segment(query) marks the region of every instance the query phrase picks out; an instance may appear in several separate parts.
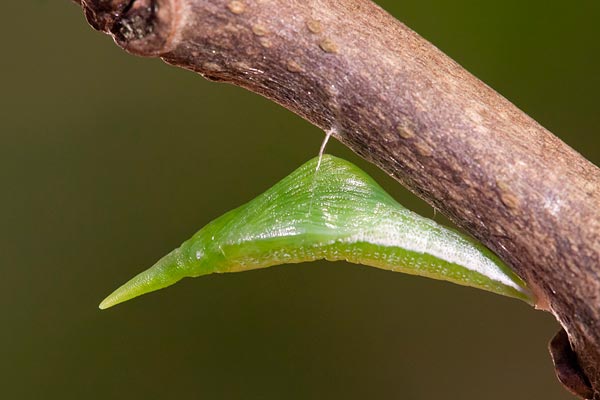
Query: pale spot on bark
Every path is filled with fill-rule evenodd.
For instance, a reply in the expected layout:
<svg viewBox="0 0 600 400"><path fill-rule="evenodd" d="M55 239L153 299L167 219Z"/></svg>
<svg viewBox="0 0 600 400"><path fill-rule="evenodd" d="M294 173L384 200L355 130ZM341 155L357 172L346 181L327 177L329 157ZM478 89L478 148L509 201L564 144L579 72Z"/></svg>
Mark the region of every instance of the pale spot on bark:
<svg viewBox="0 0 600 400"><path fill-rule="evenodd" d="M518 209L519 205L519 201L517 197L511 192L510 185L503 181L497 180L497 185L502 203L512 211Z"/></svg>
<svg viewBox="0 0 600 400"><path fill-rule="evenodd" d="M336 43L329 39L324 39L319 43L319 47L324 51L328 53L337 53L339 49Z"/></svg>
<svg viewBox="0 0 600 400"><path fill-rule="evenodd" d="M257 24L252 27L252 29L253 33L258 36L263 36L269 33L269 32L266 27L262 26L264 25Z"/></svg>
<svg viewBox="0 0 600 400"><path fill-rule="evenodd" d="M242 14L245 10L245 5L243 2L239 1L231 1L227 6L230 11L235 14Z"/></svg>
<svg viewBox="0 0 600 400"><path fill-rule="evenodd" d="M401 137L405 139L410 139L415 137L416 136L414 132L410 127L406 126L398 126L397 129L398 132Z"/></svg>
<svg viewBox="0 0 600 400"><path fill-rule="evenodd" d="M220 65L212 62L207 62L203 64L203 68L204 70L213 72L220 71L223 69Z"/></svg>
<svg viewBox="0 0 600 400"><path fill-rule="evenodd" d="M417 152L421 155L427 157L431 157L433 154L433 149L427 143L423 142L416 142L415 145Z"/></svg>
<svg viewBox="0 0 600 400"><path fill-rule="evenodd" d="M307 21L306 25L308 30L313 33L317 34L322 32L323 30L321 22L317 20L312 19Z"/></svg>
<svg viewBox="0 0 600 400"><path fill-rule="evenodd" d="M265 48L270 48L272 47L272 43L270 39L266 37L261 37L259 40L260 44Z"/></svg>
<svg viewBox="0 0 600 400"><path fill-rule="evenodd" d="M287 63L287 70L291 72L299 72L303 71L303 70L302 66L295 61L293 60L289 60Z"/></svg>

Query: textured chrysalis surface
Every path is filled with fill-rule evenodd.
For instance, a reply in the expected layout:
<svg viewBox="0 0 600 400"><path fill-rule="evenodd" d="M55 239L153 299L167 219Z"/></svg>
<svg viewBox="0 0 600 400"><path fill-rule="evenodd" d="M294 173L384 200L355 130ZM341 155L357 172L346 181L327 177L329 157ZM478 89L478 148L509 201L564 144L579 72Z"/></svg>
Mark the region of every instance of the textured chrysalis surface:
<svg viewBox="0 0 600 400"><path fill-rule="evenodd" d="M318 158L312 159L271 188L248 203L212 221L179 247L119 288L101 303L100 308L104 309L143 294L169 286L185 277L195 277L207 274L244 271L277 265L325 259L331 261L342 260L374 267L444 280L489 291L523 300L532 304L531 294L522 281L488 249L463 235L407 210L386 193L371 177L350 162L328 155L324 155L317 173Z"/></svg>

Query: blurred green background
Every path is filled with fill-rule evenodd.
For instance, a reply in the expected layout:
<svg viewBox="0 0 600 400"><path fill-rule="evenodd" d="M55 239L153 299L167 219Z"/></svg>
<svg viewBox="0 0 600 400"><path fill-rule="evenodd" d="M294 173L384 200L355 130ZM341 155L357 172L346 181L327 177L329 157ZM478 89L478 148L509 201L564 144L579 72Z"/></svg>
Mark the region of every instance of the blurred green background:
<svg viewBox="0 0 600 400"><path fill-rule="evenodd" d="M190 280L101 313L96 306L113 289L175 247L210 220L252 198L316 154L324 134L286 110L240 88L212 83L156 60L128 56L103 35L89 29L78 7L66 0L8 1L3 24L0 175L4 190L0 199L2 284L0 346L0 392L5 399L434 399L571 399L555 379L545 344L558 328L551 315L537 312L517 301L445 283L341 263L314 263ZM483 79L595 163L600 164L598 94L600 90L600 1L567 2L506 0L499 2L428 0L413 1L381 0L377 2ZM400 187L397 183L334 141L327 151L351 160L368 171L402 203L430 218L433 210Z"/></svg>

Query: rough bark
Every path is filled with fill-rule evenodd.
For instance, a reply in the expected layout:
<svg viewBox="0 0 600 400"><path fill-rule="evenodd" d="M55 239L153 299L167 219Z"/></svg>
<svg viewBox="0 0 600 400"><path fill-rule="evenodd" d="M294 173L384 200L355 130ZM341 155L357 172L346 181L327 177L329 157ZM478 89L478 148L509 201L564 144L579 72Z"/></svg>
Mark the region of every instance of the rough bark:
<svg viewBox="0 0 600 400"><path fill-rule="evenodd" d="M583 397L600 399L600 170L528 116L400 22L368 0L80 0L91 25L112 35L119 46L136 55L161 57L167 62L199 73L208 79L236 84L274 100L323 129L333 131L336 138L401 182L499 254L530 285L538 298L538 307L552 311L568 334L567 345L552 347L561 381ZM574 353L561 356L571 345Z"/></svg>

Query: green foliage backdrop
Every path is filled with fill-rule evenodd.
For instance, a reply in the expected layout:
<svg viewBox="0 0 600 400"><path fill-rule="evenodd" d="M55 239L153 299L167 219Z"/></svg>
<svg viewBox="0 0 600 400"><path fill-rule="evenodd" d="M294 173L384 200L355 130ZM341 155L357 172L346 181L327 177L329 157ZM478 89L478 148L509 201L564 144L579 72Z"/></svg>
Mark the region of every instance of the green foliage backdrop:
<svg viewBox="0 0 600 400"><path fill-rule="evenodd" d="M102 313L96 306L117 284L153 263L211 219L257 195L317 153L324 134L286 110L244 90L208 82L192 74L152 60L129 56L87 26L79 9L68 1L10 1L2 26L5 38L1 62L0 229L0 261L2 270L0 350L1 394L6 399L321 399L570 399L554 378L545 344L558 328L550 315L533 311L520 302L468 288L341 263L317 263L191 280ZM600 89L600 2L594 1L561 2L508 0L501 2L379 0L381 4L597 164L600 160L598 96ZM339 144L331 142L328 151L351 160L369 172L402 203L430 218L433 210Z"/></svg>

